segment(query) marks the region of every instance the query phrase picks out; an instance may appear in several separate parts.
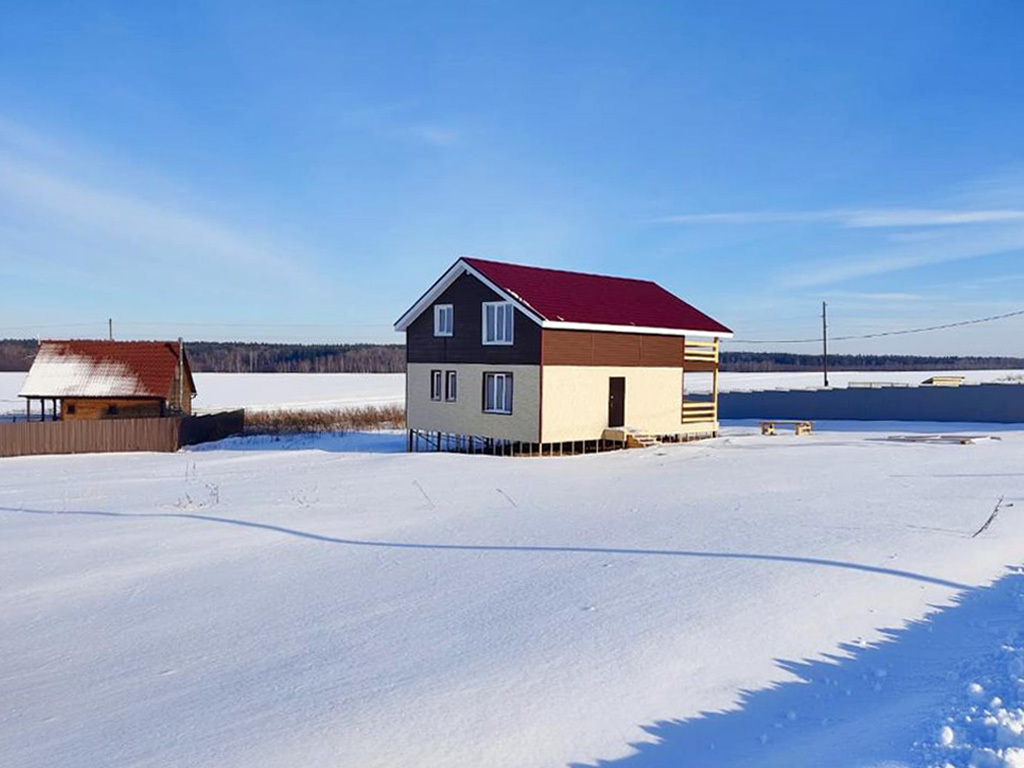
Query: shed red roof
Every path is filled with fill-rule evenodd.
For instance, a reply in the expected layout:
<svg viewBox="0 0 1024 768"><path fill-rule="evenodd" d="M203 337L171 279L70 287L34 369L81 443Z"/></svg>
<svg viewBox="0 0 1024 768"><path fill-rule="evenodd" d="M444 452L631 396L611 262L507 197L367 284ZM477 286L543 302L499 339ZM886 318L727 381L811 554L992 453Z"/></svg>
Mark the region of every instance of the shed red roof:
<svg viewBox="0 0 1024 768"><path fill-rule="evenodd" d="M139 341L50 340L42 341L20 395L26 397L151 397L168 398L175 380L179 351L178 342ZM194 391L190 372L186 361L188 380Z"/></svg>
<svg viewBox="0 0 1024 768"><path fill-rule="evenodd" d="M599 275L518 265L475 258L464 257L462 261L480 273L497 286L521 301L543 319L548 321L685 330L712 333L732 333L728 328L666 290L652 281Z"/></svg>

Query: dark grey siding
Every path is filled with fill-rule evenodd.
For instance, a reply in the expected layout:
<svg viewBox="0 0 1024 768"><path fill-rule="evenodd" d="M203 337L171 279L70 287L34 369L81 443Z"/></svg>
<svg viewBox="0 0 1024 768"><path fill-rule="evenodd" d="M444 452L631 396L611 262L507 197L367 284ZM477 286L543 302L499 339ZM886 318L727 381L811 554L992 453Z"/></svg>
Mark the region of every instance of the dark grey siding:
<svg viewBox="0 0 1024 768"><path fill-rule="evenodd" d="M482 340L482 302L498 301L502 298L472 275L463 274L450 285L434 303L453 305L454 317L453 337L435 337L433 303L411 323L407 330L407 360L411 363L445 363L512 364L540 364L541 332L540 326L516 309L513 345L483 345Z"/></svg>

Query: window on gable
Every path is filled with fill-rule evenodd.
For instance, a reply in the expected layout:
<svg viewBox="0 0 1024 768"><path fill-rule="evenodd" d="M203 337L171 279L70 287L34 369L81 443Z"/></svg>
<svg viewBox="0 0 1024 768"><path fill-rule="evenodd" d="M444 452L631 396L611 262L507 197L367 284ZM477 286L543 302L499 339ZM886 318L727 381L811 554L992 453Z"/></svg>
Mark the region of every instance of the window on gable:
<svg viewBox="0 0 1024 768"><path fill-rule="evenodd" d="M485 373L483 381L483 410L488 413L511 414L513 409L513 377L511 373Z"/></svg>
<svg viewBox="0 0 1024 768"><path fill-rule="evenodd" d="M430 399L436 401L440 401L442 397L442 372L439 370L432 370L430 377Z"/></svg>
<svg viewBox="0 0 1024 768"><path fill-rule="evenodd" d="M449 402L455 402L457 399L457 371L445 371L445 400Z"/></svg>
<svg viewBox="0 0 1024 768"><path fill-rule="evenodd" d="M483 344L513 344L514 332L514 305L510 302L483 302Z"/></svg>
<svg viewBox="0 0 1024 768"><path fill-rule="evenodd" d="M449 337L453 335L453 305L449 304L440 304L434 306L434 336L441 337Z"/></svg>

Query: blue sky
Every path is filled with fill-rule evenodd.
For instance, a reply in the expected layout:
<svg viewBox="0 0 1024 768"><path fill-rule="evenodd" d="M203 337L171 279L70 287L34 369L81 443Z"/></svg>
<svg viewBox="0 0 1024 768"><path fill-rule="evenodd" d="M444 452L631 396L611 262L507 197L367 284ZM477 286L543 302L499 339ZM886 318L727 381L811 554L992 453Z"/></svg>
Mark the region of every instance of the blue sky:
<svg viewBox="0 0 1024 768"><path fill-rule="evenodd" d="M835 334L854 334L984 316L1024 308L1024 2L476 3L291 2L9 3L0 22L0 336L100 335L110 315L120 336L330 341L398 341L389 324L460 254L652 278L732 326L743 339L785 339L816 334L821 300L828 300ZM950 332L834 345L836 351L1024 354L1024 318Z"/></svg>

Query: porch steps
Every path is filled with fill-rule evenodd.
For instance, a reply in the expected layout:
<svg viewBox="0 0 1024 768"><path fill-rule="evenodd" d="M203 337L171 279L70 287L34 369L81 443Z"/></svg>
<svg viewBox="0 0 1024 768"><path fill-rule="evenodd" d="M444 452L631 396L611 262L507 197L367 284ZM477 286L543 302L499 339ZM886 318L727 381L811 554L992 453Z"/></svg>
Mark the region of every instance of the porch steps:
<svg viewBox="0 0 1024 768"><path fill-rule="evenodd" d="M660 444L660 440L655 436L647 434L635 429L626 427L625 430L627 448L649 448Z"/></svg>

